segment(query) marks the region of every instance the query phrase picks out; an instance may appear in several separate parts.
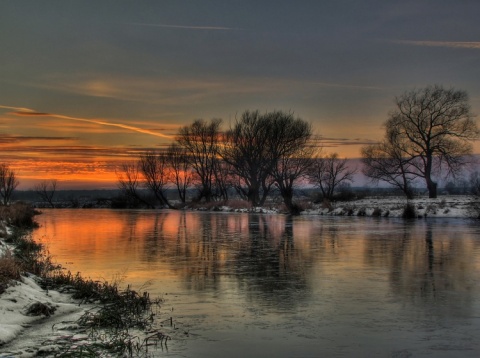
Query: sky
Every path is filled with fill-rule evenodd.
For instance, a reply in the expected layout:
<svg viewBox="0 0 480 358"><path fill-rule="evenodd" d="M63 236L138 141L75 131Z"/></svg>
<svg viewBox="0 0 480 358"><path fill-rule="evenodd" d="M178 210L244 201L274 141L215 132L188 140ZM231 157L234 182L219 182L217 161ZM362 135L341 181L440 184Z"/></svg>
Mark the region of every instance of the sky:
<svg viewBox="0 0 480 358"><path fill-rule="evenodd" d="M52 0L47 1L1 0L0 10L0 162L7 162L18 174L23 189L28 189L41 179L59 179L59 189L86 187L115 188L115 170L121 163L135 159L142 150L161 148L171 143L179 127L190 124L196 119L223 118L225 130L246 110L270 111L275 110L293 111L296 115L312 124L315 133L322 137L324 152L338 152L342 157L359 158L361 146L381 140L384 130L382 125L394 107L394 99L407 91L435 84L467 91L473 114L480 114L480 2L476 0L337 0L333 1L233 0L192 1ZM480 154L480 144L476 142L474 151Z"/></svg>

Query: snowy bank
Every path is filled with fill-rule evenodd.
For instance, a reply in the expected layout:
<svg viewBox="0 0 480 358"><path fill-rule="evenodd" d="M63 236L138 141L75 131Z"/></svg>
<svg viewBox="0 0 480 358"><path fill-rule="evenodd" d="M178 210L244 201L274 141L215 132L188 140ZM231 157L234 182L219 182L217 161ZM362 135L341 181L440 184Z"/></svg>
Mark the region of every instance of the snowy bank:
<svg viewBox="0 0 480 358"><path fill-rule="evenodd" d="M80 306L70 295L51 290L47 291L42 289L38 283L38 278L32 275L25 275L18 281L12 283L0 297L0 357L31 357L39 355L45 355L58 351L59 346L53 343L66 335L70 336L74 335L73 329L77 328L75 322L91 307L87 305Z"/></svg>
<svg viewBox="0 0 480 358"><path fill-rule="evenodd" d="M306 210L301 214L308 215L359 216L394 217L402 217L406 205L409 204L414 207L418 217L456 218L478 218L480 214L480 198L471 196L443 196L433 199L425 197L408 200L403 197L372 197L354 201L325 203L313 205L312 208Z"/></svg>

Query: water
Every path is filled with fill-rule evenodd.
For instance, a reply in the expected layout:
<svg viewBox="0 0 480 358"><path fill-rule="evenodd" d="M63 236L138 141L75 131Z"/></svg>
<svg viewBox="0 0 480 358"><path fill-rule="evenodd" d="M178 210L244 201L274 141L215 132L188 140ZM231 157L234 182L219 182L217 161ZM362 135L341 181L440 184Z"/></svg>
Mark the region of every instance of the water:
<svg viewBox="0 0 480 358"><path fill-rule="evenodd" d="M120 279L138 289L145 285L151 294L166 299L159 320L173 317L177 329L168 345L158 356L182 357L478 357L480 352L480 229L478 222L451 219L407 221L383 218L329 217L292 217L277 215L159 211L66 210L45 210L38 218L41 228L35 231L34 238L45 243L58 262L72 271L96 279Z"/></svg>

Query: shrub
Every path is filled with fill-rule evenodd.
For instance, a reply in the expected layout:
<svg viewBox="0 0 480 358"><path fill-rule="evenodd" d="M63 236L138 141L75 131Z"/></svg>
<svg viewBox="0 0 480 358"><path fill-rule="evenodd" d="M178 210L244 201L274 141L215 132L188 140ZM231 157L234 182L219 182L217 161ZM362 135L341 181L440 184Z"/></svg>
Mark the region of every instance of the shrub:
<svg viewBox="0 0 480 358"><path fill-rule="evenodd" d="M0 294L4 292L8 285L11 280L16 280L20 279L21 267L19 263L8 249L0 258Z"/></svg>
<svg viewBox="0 0 480 358"><path fill-rule="evenodd" d="M407 203L404 208L402 216L405 220L406 219L416 218L417 214L416 215L416 210L414 205L410 203Z"/></svg>
<svg viewBox="0 0 480 358"><path fill-rule="evenodd" d="M363 208L360 208L357 214L357 216L366 216L366 208L362 207Z"/></svg>
<svg viewBox="0 0 480 358"><path fill-rule="evenodd" d="M374 209L372 213L372 216L375 217L380 217L382 213L382 209L381 209L377 207L377 208Z"/></svg>
<svg viewBox="0 0 480 358"><path fill-rule="evenodd" d="M0 206L0 220L12 226L19 228L33 228L39 226L34 220L34 216L40 214L30 205L22 202L18 202L8 206Z"/></svg>
<svg viewBox="0 0 480 358"><path fill-rule="evenodd" d="M252 206L251 202L245 200L235 199L231 199L225 202L225 206L231 207L233 209L250 209L253 207Z"/></svg>
<svg viewBox="0 0 480 358"><path fill-rule="evenodd" d="M322 209L328 209L329 212L333 210L333 207L330 201L331 200L325 199L323 199L322 204Z"/></svg>

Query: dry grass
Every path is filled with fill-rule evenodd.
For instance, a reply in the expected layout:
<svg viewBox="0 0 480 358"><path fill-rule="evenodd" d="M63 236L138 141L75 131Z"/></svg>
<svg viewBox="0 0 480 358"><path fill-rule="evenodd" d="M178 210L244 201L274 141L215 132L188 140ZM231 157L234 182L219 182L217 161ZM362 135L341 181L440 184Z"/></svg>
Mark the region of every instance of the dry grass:
<svg viewBox="0 0 480 358"><path fill-rule="evenodd" d="M20 280L20 275L22 271L21 265L11 252L11 251L7 250L0 258L0 294L3 293L6 288L11 280Z"/></svg>
<svg viewBox="0 0 480 358"><path fill-rule="evenodd" d="M22 202L18 202L11 205L5 206L0 206L0 221L10 226L21 228L33 228L39 226L34 220L35 215L40 214L30 205Z"/></svg>

